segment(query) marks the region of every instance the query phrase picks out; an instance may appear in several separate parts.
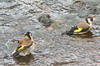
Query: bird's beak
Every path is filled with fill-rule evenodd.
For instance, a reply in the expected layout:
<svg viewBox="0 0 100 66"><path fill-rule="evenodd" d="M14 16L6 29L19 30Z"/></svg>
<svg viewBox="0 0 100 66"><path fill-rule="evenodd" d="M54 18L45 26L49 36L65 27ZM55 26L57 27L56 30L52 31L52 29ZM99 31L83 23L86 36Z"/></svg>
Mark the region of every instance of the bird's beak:
<svg viewBox="0 0 100 66"><path fill-rule="evenodd" d="M94 21L97 19L93 18L93 22Z"/></svg>
<svg viewBox="0 0 100 66"><path fill-rule="evenodd" d="M93 21L95 21L95 17L97 16L92 16Z"/></svg>

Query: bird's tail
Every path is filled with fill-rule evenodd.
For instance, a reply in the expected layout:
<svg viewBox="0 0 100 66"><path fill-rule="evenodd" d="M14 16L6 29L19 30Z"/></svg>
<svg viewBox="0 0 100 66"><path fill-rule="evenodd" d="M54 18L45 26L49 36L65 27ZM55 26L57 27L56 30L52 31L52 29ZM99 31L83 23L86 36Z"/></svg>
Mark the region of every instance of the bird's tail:
<svg viewBox="0 0 100 66"><path fill-rule="evenodd" d="M64 32L60 35L67 35L65 34L69 35L73 35L73 32L67 31L65 32Z"/></svg>
<svg viewBox="0 0 100 66"><path fill-rule="evenodd" d="M65 32L64 32L60 35L65 35L67 33Z"/></svg>
<svg viewBox="0 0 100 66"><path fill-rule="evenodd" d="M21 52L17 51L14 51L11 56L15 58L16 58L20 57L19 53Z"/></svg>
<svg viewBox="0 0 100 66"><path fill-rule="evenodd" d="M72 26L70 30L63 33L60 35L65 35L65 34L69 35L73 35L74 34L74 30L77 29L77 26Z"/></svg>

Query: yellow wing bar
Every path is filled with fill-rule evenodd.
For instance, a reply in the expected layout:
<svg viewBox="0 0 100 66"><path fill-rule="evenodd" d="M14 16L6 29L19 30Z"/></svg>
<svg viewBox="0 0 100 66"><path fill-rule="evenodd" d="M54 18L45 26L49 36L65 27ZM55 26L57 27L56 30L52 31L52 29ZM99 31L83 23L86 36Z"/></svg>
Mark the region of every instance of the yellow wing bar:
<svg viewBox="0 0 100 66"><path fill-rule="evenodd" d="M24 49L24 46L22 46L17 50L19 51Z"/></svg>
<svg viewBox="0 0 100 66"><path fill-rule="evenodd" d="M83 28L79 28L76 30L74 30L74 32L78 32L82 31Z"/></svg>

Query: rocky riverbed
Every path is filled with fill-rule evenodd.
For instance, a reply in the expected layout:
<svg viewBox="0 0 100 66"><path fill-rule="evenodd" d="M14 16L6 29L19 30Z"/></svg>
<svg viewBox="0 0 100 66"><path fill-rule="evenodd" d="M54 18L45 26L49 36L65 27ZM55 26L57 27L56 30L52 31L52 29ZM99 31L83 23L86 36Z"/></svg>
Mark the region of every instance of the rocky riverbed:
<svg viewBox="0 0 100 66"><path fill-rule="evenodd" d="M100 66L100 23L100 0L0 0L0 47L0 66ZM32 55L15 59L11 57L11 54L16 47L17 47L18 43L14 42L12 42L13 39L20 38L24 35L22 34L27 32L28 31L32 32L34 40L36 41L36 46L34 51L32 54ZM67 30L73 25L74 25L83 20L88 16L92 16L91 15L95 16L95 20L93 23L94 27L93 25L92 31L91 29L92 34L90 33L85 35L81 35L69 36L65 35L61 36L61 33L65 32ZM50 19L52 22L49 27L46 27L42 24L44 23L39 22L38 19L41 15L42 14L48 14L50 15Z"/></svg>

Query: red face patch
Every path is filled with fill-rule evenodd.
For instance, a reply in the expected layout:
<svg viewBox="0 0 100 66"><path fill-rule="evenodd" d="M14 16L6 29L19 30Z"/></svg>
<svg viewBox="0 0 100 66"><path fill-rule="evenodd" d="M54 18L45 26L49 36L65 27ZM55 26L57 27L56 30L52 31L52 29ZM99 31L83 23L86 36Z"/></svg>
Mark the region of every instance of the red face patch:
<svg viewBox="0 0 100 66"><path fill-rule="evenodd" d="M89 17L91 21L93 21L93 17Z"/></svg>

